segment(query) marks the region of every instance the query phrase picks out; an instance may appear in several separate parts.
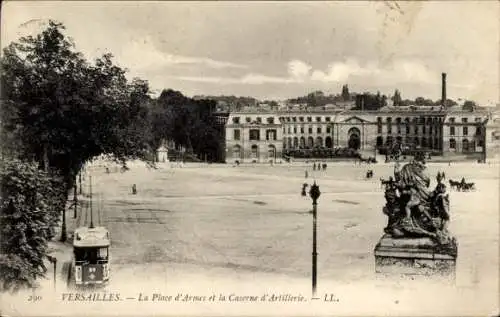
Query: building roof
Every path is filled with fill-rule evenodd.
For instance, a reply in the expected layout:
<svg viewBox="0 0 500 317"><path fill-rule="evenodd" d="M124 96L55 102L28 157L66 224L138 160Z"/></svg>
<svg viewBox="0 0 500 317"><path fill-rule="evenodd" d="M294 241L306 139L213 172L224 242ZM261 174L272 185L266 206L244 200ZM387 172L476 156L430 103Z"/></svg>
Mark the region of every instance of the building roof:
<svg viewBox="0 0 500 317"><path fill-rule="evenodd" d="M110 238L109 231L104 227L96 227L92 228L84 227L80 227L75 230L74 235L73 247L104 247L110 245Z"/></svg>

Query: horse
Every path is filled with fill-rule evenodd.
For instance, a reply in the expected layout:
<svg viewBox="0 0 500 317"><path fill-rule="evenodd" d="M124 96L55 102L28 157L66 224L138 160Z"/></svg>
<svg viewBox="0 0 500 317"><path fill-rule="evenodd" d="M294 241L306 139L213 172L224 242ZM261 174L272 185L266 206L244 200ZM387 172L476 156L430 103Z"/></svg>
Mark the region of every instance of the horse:
<svg viewBox="0 0 500 317"><path fill-rule="evenodd" d="M473 183L469 183L461 184L462 191L467 191L474 190L475 188L475 183L471 182Z"/></svg>
<svg viewBox="0 0 500 317"><path fill-rule="evenodd" d="M463 186L461 186L461 182L455 181L451 179L449 181L450 187L451 189L455 188L457 190L461 190L459 189Z"/></svg>

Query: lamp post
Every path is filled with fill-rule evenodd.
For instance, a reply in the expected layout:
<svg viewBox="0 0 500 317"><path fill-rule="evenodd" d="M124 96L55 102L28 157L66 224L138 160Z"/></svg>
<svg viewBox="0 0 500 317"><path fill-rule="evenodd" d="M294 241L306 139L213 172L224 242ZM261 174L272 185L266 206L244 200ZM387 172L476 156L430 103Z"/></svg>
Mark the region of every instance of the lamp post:
<svg viewBox="0 0 500 317"><path fill-rule="evenodd" d="M321 193L318 186L315 181L311 187L309 194L313 201L313 240L312 263L312 289L313 297L317 296L316 295L317 275L317 200Z"/></svg>
<svg viewBox="0 0 500 317"><path fill-rule="evenodd" d="M56 289L56 285L57 267L57 258L49 255L47 255L48 260L52 263L54 267L53 280L53 285L55 291Z"/></svg>

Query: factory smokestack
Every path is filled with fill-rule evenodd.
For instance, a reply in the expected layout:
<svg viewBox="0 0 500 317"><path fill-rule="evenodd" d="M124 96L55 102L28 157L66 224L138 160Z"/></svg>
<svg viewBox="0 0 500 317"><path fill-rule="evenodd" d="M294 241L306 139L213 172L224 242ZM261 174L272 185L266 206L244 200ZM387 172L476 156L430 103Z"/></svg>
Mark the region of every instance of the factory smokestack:
<svg viewBox="0 0 500 317"><path fill-rule="evenodd" d="M446 106L446 102L447 98L446 93L446 73L442 73L442 98L441 96L442 101L442 105L443 107Z"/></svg>

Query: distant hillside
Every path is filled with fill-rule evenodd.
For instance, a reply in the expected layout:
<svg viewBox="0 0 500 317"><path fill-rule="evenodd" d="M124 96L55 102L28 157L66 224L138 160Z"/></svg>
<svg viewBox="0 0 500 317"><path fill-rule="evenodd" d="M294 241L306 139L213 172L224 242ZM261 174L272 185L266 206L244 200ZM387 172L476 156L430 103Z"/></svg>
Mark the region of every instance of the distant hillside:
<svg viewBox="0 0 500 317"><path fill-rule="evenodd" d="M212 100L217 101L217 106L218 110L227 111L238 111L246 107L253 107L257 106L260 101L252 97L228 96L212 96L198 95L193 97L193 99L198 100L204 99L207 100Z"/></svg>

